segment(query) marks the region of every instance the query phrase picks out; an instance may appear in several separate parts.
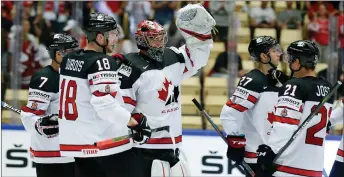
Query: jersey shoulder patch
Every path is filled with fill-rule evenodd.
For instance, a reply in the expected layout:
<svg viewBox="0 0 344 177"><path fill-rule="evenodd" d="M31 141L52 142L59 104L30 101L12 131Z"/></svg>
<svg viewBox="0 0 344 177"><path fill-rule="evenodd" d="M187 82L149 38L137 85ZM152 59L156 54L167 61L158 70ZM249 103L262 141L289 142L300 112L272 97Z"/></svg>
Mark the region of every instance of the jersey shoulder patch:
<svg viewBox="0 0 344 177"><path fill-rule="evenodd" d="M242 87L251 91L253 91L259 93L263 92L265 88L266 90L268 86L269 85L267 77L260 71L255 69L253 70L241 77L238 84L238 87Z"/></svg>
<svg viewBox="0 0 344 177"><path fill-rule="evenodd" d="M33 89L41 90L45 92L50 92L57 93L59 89L59 73L52 69L51 65L49 65L35 72L30 81L30 83L29 87Z"/></svg>

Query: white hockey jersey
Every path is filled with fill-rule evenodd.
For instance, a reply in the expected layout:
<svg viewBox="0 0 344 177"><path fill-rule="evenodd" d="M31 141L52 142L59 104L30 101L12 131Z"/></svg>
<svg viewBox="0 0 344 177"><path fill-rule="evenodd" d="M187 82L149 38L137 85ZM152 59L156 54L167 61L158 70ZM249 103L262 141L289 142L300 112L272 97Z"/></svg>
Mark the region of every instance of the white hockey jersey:
<svg viewBox="0 0 344 177"><path fill-rule="evenodd" d="M132 53L123 56L125 61L121 66L119 70L121 76L121 89L125 91L124 103L127 103L127 109L134 114L141 113L147 117L148 123L152 129L170 125L170 132L162 131L152 133L151 137L146 144L134 146L141 148L160 149L171 149L179 147L182 141L182 128L181 105L181 84L182 80L190 77L196 73L200 68L206 65L210 52L210 45L188 49L184 45L178 49L173 47L165 49L163 62L158 62L138 53Z"/></svg>
<svg viewBox="0 0 344 177"><path fill-rule="evenodd" d="M95 143L101 141L117 137L129 135L129 129L126 127L130 119L131 115L124 107L124 103L120 89L120 83L117 71L119 65L115 60L105 54L93 51L78 50L70 53L64 57L60 67L60 103L59 110L60 144L61 154L65 156L80 157L86 157L105 156L122 152L132 148L132 138L125 139L101 146L96 146Z"/></svg>
<svg viewBox="0 0 344 177"><path fill-rule="evenodd" d="M28 100L27 104L22 107L21 115L21 119L25 128L30 135L31 140L30 143L30 153L32 158L34 162L39 163L64 163L73 162L75 158L67 157L61 157L59 146L59 136L52 138L47 138L39 134L35 129L35 124L37 120L41 117L45 115L54 114L58 114L59 88L58 84L59 78L59 73L53 70L53 68L49 65L39 70L32 76L29 87Z"/></svg>
<svg viewBox="0 0 344 177"><path fill-rule="evenodd" d="M337 108L333 109L333 111L331 115L330 121L332 125L333 126L337 124L343 124L344 120L343 109L344 109L343 105L344 99L343 99L339 106ZM344 147L343 140L344 142L344 137L342 134L342 137L340 145L337 152L336 160L340 162L344 162ZM343 131L342 133L344 133Z"/></svg>
<svg viewBox="0 0 344 177"><path fill-rule="evenodd" d="M241 78L235 92L225 105L223 106L220 118L225 132L230 135L235 135L244 134L246 139L245 156L244 160L248 163L257 163L257 158L256 151L259 145L267 143L268 138L271 127L271 116L274 109L274 106L277 102L278 92L278 88L272 85L269 81L268 77L259 70L258 69L254 69Z"/></svg>
<svg viewBox="0 0 344 177"><path fill-rule="evenodd" d="M321 101L323 97L329 93L331 86L327 81L316 77L307 76L302 78L294 78L285 83L283 89L279 94L278 102L274 114L275 118L273 123L273 127L267 145L269 145L276 154L280 148L284 146L301 123L305 120ZM312 119L306 127L290 145L276 162L277 166L277 170L273 176L304 176L321 177L322 175L324 159L324 141L326 134L326 126L332 111L333 97L320 109L318 114Z"/></svg>

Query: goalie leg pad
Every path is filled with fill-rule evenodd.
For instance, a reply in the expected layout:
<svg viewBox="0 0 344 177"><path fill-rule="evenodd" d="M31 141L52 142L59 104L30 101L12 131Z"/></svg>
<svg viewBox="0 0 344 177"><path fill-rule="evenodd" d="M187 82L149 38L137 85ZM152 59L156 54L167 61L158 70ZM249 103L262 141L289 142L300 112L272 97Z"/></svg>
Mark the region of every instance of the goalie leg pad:
<svg viewBox="0 0 344 177"><path fill-rule="evenodd" d="M170 166L169 162L156 159L154 161L153 159L151 170L151 177L158 177L156 176L165 177L169 177L170 175Z"/></svg>
<svg viewBox="0 0 344 177"><path fill-rule="evenodd" d="M189 176L187 172L187 170L181 161L178 162L178 163L173 166L170 170L170 177L184 177Z"/></svg>

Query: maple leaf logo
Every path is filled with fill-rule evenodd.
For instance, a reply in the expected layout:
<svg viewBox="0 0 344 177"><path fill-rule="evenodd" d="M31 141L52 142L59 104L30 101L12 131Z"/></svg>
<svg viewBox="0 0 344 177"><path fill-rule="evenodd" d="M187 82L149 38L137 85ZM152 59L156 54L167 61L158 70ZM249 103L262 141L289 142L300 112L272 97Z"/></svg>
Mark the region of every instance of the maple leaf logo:
<svg viewBox="0 0 344 177"><path fill-rule="evenodd" d="M163 101L167 101L166 100L168 96L169 89L169 85L172 85L172 83L165 78L165 81L163 82L164 88L163 88L160 90L158 90L159 97L157 97Z"/></svg>

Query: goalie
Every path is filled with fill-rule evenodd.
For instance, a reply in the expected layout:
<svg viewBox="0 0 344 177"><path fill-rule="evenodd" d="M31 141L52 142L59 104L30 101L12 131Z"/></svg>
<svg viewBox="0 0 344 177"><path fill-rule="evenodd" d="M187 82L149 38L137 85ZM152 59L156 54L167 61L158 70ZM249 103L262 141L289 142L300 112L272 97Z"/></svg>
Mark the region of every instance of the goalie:
<svg viewBox="0 0 344 177"><path fill-rule="evenodd" d="M140 22L137 28L135 37L140 53L130 53L124 56L116 55L115 58L122 62L119 72L121 76L121 88L126 93L124 100L127 104L127 109L132 112L134 116L139 116L139 112L147 116L148 123L152 129L167 126L171 127L169 131L161 131L152 133L151 138L144 144L136 146L137 152L143 155L142 162L145 176L188 176L184 164L182 164L178 156L179 152L178 148L182 141L182 124L180 94L180 87L182 80L190 77L197 73L200 68L206 65L210 53L210 49L213 43L211 31L215 25L215 21L207 11L199 4L188 5L179 10L176 20L176 24L186 41L186 45L179 48L172 47L167 49L165 45L167 41L166 32L161 25L154 21L145 20Z"/></svg>

